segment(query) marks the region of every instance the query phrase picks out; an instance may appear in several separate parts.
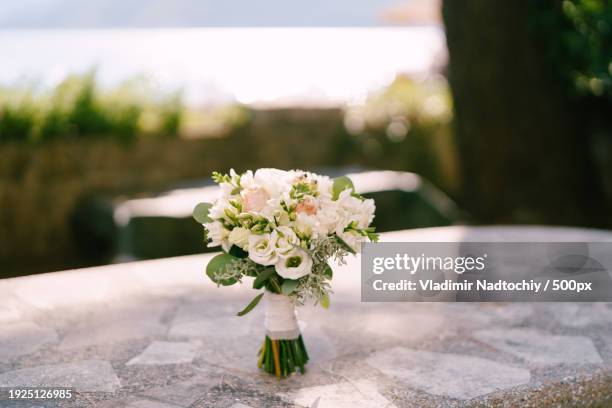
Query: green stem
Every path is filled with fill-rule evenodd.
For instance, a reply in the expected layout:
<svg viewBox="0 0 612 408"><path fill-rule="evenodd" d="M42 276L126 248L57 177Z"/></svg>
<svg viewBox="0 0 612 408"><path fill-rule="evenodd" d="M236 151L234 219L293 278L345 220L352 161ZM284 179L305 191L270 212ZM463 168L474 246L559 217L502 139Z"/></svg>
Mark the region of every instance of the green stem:
<svg viewBox="0 0 612 408"><path fill-rule="evenodd" d="M298 338L299 344L300 342L301 350L303 351L305 358L304 364L305 363L309 360L309 358L308 353L307 353L305 345L302 338L301 333Z"/></svg>
<svg viewBox="0 0 612 408"><path fill-rule="evenodd" d="M304 375L305 370L304 366L309 359L301 334L298 338L289 340L278 340L279 363L281 378L287 377L298 370ZM260 352L259 361L261 361L261 368L265 371L271 374L275 374L276 370L272 347L272 340L266 335L265 340Z"/></svg>

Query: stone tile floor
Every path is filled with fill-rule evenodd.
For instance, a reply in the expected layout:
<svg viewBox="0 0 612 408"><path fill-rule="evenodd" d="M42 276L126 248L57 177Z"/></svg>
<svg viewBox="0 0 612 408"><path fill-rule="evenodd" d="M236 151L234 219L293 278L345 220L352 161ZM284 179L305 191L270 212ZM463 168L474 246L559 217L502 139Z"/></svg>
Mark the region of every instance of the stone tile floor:
<svg viewBox="0 0 612 408"><path fill-rule="evenodd" d="M62 403L11 403L0 400L0 406L165 408L170 407L313 407L324 408L360 407L577 406L612 406L612 304L600 303L454 303L360 303L358 260L354 260L334 273L334 293L329 311L306 306L300 310L303 334L312 358L305 375L296 375L280 382L256 369L256 354L263 336L263 306L242 318L234 316L254 295L248 284L218 289L207 280L202 272L210 255L203 255L124 264L0 281L0 387L27 386L68 386L77 389L77 399ZM612 240L611 233L584 230L528 228L468 228L454 227L400 232L385 235L385 240L453 240L468 236L474 240L524 239Z"/></svg>

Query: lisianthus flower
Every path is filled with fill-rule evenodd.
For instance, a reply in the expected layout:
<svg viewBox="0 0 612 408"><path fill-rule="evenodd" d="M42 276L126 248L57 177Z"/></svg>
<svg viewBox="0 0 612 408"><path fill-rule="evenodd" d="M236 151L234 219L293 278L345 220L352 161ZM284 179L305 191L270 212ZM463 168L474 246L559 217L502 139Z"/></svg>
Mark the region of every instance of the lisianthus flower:
<svg viewBox="0 0 612 408"><path fill-rule="evenodd" d="M253 234L249 236L248 243L248 255L250 259L259 264L267 266L269 265L273 265L278 261L278 257L275 251L274 244L270 234L263 234L259 235Z"/></svg>
<svg viewBox="0 0 612 408"><path fill-rule="evenodd" d="M277 273L283 278L296 280L311 273L313 264L312 259L307 252L300 248L295 248L286 254L281 256L275 265Z"/></svg>

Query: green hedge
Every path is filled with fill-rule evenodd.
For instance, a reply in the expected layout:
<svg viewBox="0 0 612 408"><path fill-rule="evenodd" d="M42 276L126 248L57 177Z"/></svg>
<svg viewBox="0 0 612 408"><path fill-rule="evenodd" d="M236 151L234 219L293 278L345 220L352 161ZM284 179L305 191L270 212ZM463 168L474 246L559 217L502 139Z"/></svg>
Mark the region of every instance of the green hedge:
<svg viewBox="0 0 612 408"><path fill-rule="evenodd" d="M153 91L148 81L142 78L133 78L115 88L102 89L97 85L95 71L82 75L71 75L52 90L39 90L34 86L17 86L0 88L0 143L17 142L33 144L61 139L110 138L124 142L132 142L138 135L155 136L177 136L181 122L183 108L179 94L161 95Z"/></svg>

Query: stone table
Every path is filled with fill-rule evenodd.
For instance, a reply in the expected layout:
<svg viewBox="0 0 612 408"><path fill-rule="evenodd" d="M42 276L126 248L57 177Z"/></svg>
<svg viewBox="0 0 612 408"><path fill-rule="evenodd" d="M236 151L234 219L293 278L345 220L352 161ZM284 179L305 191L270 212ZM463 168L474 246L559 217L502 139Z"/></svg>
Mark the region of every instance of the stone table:
<svg viewBox="0 0 612 408"><path fill-rule="evenodd" d="M211 255L199 255L90 268L0 281L0 386L68 386L77 389L77 400L57 406L142 407L326 407L519 406L612 405L612 304L595 303L361 303L358 258L334 272L332 305L328 311L307 306L300 310L304 336L312 357L305 375L296 375L279 382L256 368L255 356L263 336L263 306L242 318L234 316L254 295L249 283L218 289L204 276L204 268ZM450 227L384 233L383 241L611 241L612 232L561 228L521 227Z"/></svg>

